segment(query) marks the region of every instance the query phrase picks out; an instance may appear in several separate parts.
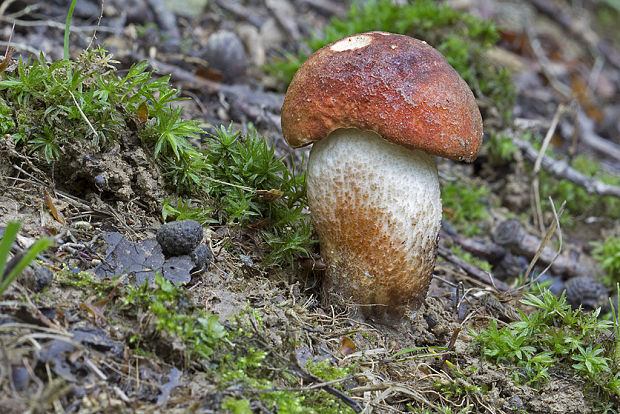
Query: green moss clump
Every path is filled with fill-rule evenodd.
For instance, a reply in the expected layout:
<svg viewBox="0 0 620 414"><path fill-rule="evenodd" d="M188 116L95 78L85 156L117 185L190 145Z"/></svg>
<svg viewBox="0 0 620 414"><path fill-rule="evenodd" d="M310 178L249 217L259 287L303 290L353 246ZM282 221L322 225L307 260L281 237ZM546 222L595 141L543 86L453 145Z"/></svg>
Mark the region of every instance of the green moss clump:
<svg viewBox="0 0 620 414"><path fill-rule="evenodd" d="M175 201L165 199L162 211L165 218L193 217L204 223L217 223L242 226L259 223L264 242L268 248L267 262L276 265L292 265L299 256L308 254L308 249L312 244L310 227L305 210L305 176L292 173L280 158L275 156L274 149L250 127L247 138L231 128L220 127L214 135L205 134L196 121L183 119L180 108L170 105L181 99L169 83L170 76L155 79L146 62L133 65L124 76L118 76L111 56L102 49L82 53L76 61L64 60L48 63L42 54L39 59L18 62L16 71L2 74L0 81L0 131L15 142L16 150L34 155L38 163L46 165L56 163L70 169L76 154L90 154L94 157L119 145L138 144L152 156L153 168L162 172L170 190L178 192L179 198ZM204 150L189 141L206 143Z"/></svg>
<svg viewBox="0 0 620 414"><path fill-rule="evenodd" d="M228 350L217 364L216 379L224 386L232 386L239 391L235 397L224 400L221 407L233 412L243 412L244 407L254 401L274 412L290 414L342 414L353 413L353 410L336 397L320 389L299 390L300 381L297 369L290 369L290 361L282 355L296 352L292 347L294 343L285 341L282 346L265 350L260 338L263 334L262 320L257 312L248 308L246 312L239 314L234 323L234 329L228 338L236 345ZM352 368L331 366L329 360L317 363L309 363L307 369L319 377L326 380L340 379L348 375Z"/></svg>
<svg viewBox="0 0 620 414"><path fill-rule="evenodd" d="M480 226L481 221L489 217L488 208L488 203L485 198L489 193L488 187L460 182L458 183L447 183L443 185L441 190L442 202L445 210L449 211L448 220L458 230L469 236L481 234L483 229Z"/></svg>
<svg viewBox="0 0 620 414"><path fill-rule="evenodd" d="M542 169L540 175L540 184L541 194L550 195L557 203L561 203L566 199L566 208L571 217L564 216L564 224L569 225L574 224L575 217L584 215L593 216L604 216L614 219L620 218L620 199L610 196L600 196L588 194L584 188L573 183L567 180L558 180ZM620 177L615 176L602 172L599 163L583 155L579 155L574 158L571 163L572 167L586 176L594 178L611 185L620 185ZM543 200L543 209L546 208L548 201Z"/></svg>
<svg viewBox="0 0 620 414"><path fill-rule="evenodd" d="M504 165L509 163L513 158L513 154L519 151L517 146L516 146L511 138L499 133L491 133L489 140L483 143L489 159L489 163L493 165Z"/></svg>
<svg viewBox="0 0 620 414"><path fill-rule="evenodd" d="M157 331L164 331L180 339L185 343L184 360L187 365L192 358L209 359L215 350L227 334L217 315L207 313L204 309L192 309L188 306L185 293L171 282L165 279L158 273L155 278L153 287L149 287L147 281L140 287L127 287L127 294L124 301L124 306L129 306L134 312L139 310L152 313L155 319L155 326ZM139 345L140 336L136 336L131 339L135 346Z"/></svg>
<svg viewBox="0 0 620 414"><path fill-rule="evenodd" d="M601 267L606 273L605 281L610 285L613 286L620 282L620 237L610 237L601 243L593 243L595 247L592 253L594 257L599 263Z"/></svg>
<svg viewBox="0 0 620 414"><path fill-rule="evenodd" d="M470 335L476 339L481 353L490 360L506 366L512 373L514 383L539 386L547 382L554 373L561 372L582 379L586 390L597 396L596 400L602 404L617 403L620 392L618 387L620 383L620 366L613 362L617 360L618 338L613 339L612 331L619 332L618 322L599 319L600 308L594 312L586 312L581 309L571 309L563 294L560 299L544 288L540 294L526 294L520 302L534 308L533 312L527 314L521 311L519 320L499 328L496 319L492 319L488 328L479 332L470 329ZM612 339L601 340L604 337Z"/></svg>

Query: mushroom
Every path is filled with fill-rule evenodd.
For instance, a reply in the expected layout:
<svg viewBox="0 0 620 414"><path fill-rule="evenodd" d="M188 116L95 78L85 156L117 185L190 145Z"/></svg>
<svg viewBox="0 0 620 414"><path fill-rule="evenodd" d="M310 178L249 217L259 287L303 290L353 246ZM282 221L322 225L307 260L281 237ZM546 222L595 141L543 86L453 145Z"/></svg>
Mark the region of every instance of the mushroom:
<svg viewBox="0 0 620 414"><path fill-rule="evenodd" d="M397 324L406 313L417 310L425 298L433 273L442 211L435 155L470 162L476 158L482 141L482 119L473 94L466 83L439 52L425 42L406 36L383 32L370 32L348 36L313 53L296 73L288 89L282 108L282 127L284 139L294 148L314 143L307 165L307 192L312 221L320 240L321 255L327 265L322 286L324 303L352 303L361 315L386 324Z"/></svg>

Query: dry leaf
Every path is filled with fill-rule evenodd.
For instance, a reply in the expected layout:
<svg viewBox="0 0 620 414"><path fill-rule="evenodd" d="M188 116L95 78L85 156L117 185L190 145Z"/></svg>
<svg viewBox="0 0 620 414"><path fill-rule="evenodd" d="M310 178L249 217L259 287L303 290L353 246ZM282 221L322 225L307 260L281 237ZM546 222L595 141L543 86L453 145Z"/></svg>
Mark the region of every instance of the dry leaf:
<svg viewBox="0 0 620 414"><path fill-rule="evenodd" d="M277 200L283 196L283 192L279 190L275 189L271 189L269 190L257 190L256 193L260 201L267 202L272 202Z"/></svg>
<svg viewBox="0 0 620 414"><path fill-rule="evenodd" d="M136 111L136 115L140 123L143 124L148 120L148 108L145 102L142 102L139 106Z"/></svg>
<svg viewBox="0 0 620 414"><path fill-rule="evenodd" d="M339 351L345 356L349 355L355 352L356 351L356 347L352 340L348 337L343 337L340 343Z"/></svg>
<svg viewBox="0 0 620 414"><path fill-rule="evenodd" d="M46 206L47 206L50 212L50 213L54 218L55 219L62 224L66 224L66 221L63 216L56 208L49 194L46 190L43 190L45 199Z"/></svg>
<svg viewBox="0 0 620 414"><path fill-rule="evenodd" d="M11 47L9 47L4 58L0 64L0 73L4 72L8 66L15 51L16 50Z"/></svg>

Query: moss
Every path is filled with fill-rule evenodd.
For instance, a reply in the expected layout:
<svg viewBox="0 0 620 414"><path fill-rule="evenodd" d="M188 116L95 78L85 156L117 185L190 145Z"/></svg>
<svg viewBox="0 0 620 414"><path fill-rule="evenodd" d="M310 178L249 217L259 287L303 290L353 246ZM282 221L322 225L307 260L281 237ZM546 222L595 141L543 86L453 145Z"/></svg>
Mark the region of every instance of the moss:
<svg viewBox="0 0 620 414"><path fill-rule="evenodd" d="M488 188L471 183L457 182L459 183L447 183L442 186L441 192L443 205L448 221L454 225L457 230L461 231L468 236L481 234L482 232L480 225L483 220L489 217L487 196L489 192Z"/></svg>
<svg viewBox="0 0 620 414"><path fill-rule="evenodd" d="M543 200L543 209L545 209L548 203L546 197L551 196L556 203L560 204L566 199L566 209L571 217L564 216L563 223L569 226L575 224L575 218L583 215L594 216L604 216L614 219L620 219L620 199L610 196L600 196L588 194L584 188L573 183L567 180L559 180L553 177L543 169L540 173L540 185L541 195L544 195ZM578 155L571 162L572 167L586 176L594 178L611 185L620 185L620 177L615 176L602 172L599 163L582 155Z"/></svg>
<svg viewBox="0 0 620 414"><path fill-rule="evenodd" d="M233 332L228 338L235 346L228 349L218 364L216 375L221 386L233 386L239 391L233 400L226 400L222 408L246 406L245 400L251 406L253 401L277 413L341 414L354 412L348 406L332 395L321 389L300 390L301 381L297 375L298 371L290 366L288 358L282 357L294 351L295 344L284 341L281 347L271 347L267 350L261 348L261 338L264 332L259 313L249 308L237 316ZM348 375L352 368L333 367L328 360L314 364L309 362L307 369L324 380L340 379Z"/></svg>
<svg viewBox="0 0 620 414"><path fill-rule="evenodd" d="M476 332L470 328L470 335L476 339L481 353L486 358L498 364L506 365L512 372L513 380L518 384L525 384L537 387L547 383L556 372L568 373L572 377L580 378L584 383L584 388L595 395L601 404L610 403L619 395L618 386L620 378L619 366L613 364L619 339L601 341L601 337L613 338L612 332L619 332L618 320L611 321L599 319L600 308L593 312L589 313L580 308L573 310L563 295L559 298L544 288L540 294L527 293L521 301L525 305L530 306L535 310L527 314L521 310L519 320L500 327L496 319L491 319L489 328Z"/></svg>
<svg viewBox="0 0 620 414"><path fill-rule="evenodd" d="M617 283L620 283L620 237L609 237L601 243L593 243L595 248L592 253L594 257L599 263L601 267L606 273L605 281L611 286L616 286Z"/></svg>
<svg viewBox="0 0 620 414"><path fill-rule="evenodd" d="M162 215L166 218L195 218L201 222L243 226L256 224L268 249L267 263L278 266L294 265L298 257L308 255L308 248L313 244L305 206L305 175L293 173L275 154L274 148L250 126L248 137L231 128L220 127L214 135L205 134L196 121L183 119L180 108L171 105L181 99L169 84L170 76L155 79L145 62L133 65L124 76L118 76L114 62L103 48L83 53L75 62L67 59L47 64L43 55L32 61L19 61L15 72L2 74L0 82L0 130L13 140L18 151L33 155L39 166L58 166L58 170L77 168L73 163L76 154L91 154L94 159L115 146L140 145L152 158L154 171L161 171L170 191L176 191L178 198L163 200ZM203 138L207 148L201 151L189 141ZM77 176L68 171L67 176Z"/></svg>

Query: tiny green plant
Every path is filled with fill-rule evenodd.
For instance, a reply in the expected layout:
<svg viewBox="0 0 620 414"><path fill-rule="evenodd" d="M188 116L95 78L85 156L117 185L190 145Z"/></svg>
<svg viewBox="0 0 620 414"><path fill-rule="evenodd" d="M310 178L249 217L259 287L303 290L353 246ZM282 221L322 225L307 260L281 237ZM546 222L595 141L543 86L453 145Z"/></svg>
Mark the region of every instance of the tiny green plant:
<svg viewBox="0 0 620 414"><path fill-rule="evenodd" d="M614 285L620 282L620 237L609 237L601 243L592 243L595 247L592 253L594 257L599 263L602 269L606 272L606 276L605 280L611 285Z"/></svg>
<svg viewBox="0 0 620 414"><path fill-rule="evenodd" d="M0 296L5 292L10 285L33 260L41 253L53 244L52 238L41 238L34 242L34 244L22 254L18 254L9 260L10 251L19 231L21 224L17 222L9 222L5 228L3 236L0 242Z"/></svg>
<svg viewBox="0 0 620 414"><path fill-rule="evenodd" d="M612 322L599 318L600 308L590 314L580 309L572 309L566 302L564 295L557 297L544 288L539 295L528 293L520 302L537 309L529 314L520 311L520 319L500 328L496 320L492 319L487 329L477 332L470 330L470 334L476 339L484 356L499 364L518 367L514 372L514 381L538 386L544 383L558 370L566 370L571 371L585 381L588 388L600 393L609 402L617 393L617 380L620 375L618 366L611 363L615 357L615 347L599 338L610 337L617 321Z"/></svg>
<svg viewBox="0 0 620 414"><path fill-rule="evenodd" d="M489 141L484 144L487 150L490 163L497 165L501 165L509 163L512 159L514 153L518 151L518 149L511 138L499 133L491 133Z"/></svg>
<svg viewBox="0 0 620 414"><path fill-rule="evenodd" d="M232 397L225 397L222 402L221 408L232 414L252 414L252 410L250 407L250 402L245 399L236 399Z"/></svg>
<svg viewBox="0 0 620 414"><path fill-rule="evenodd" d="M566 200L566 208L570 215L564 215L568 220L564 223L570 226L575 223L575 219L581 216L595 216L608 217L611 219L616 219L620 218L620 199L610 196L599 196L587 193L586 189L567 180L560 180L553 177L543 169L540 174L540 184L541 194L548 194L555 200ZM598 162L583 155L578 155L572 160L571 165L574 169L588 177L591 177L611 185L620 185L620 177L605 172ZM549 201L543 201L543 209L548 202Z"/></svg>
<svg viewBox="0 0 620 414"><path fill-rule="evenodd" d="M77 0L72 0L67 14L65 27L64 40L63 56L65 60L69 60L69 42L70 28L72 17Z"/></svg>
<svg viewBox="0 0 620 414"><path fill-rule="evenodd" d="M308 361L307 365L307 369L311 372L318 377L323 379L326 381L333 381L345 378L350 374L354 367L352 366L348 366L340 367L333 364L327 359L317 362Z"/></svg>
<svg viewBox="0 0 620 414"><path fill-rule="evenodd" d="M210 171L203 183L205 190L214 201L219 221L231 224L244 225L253 222L262 222L262 236L270 251L266 259L269 264L286 264L293 265L298 257L307 256L313 243L308 215L305 208L306 202L305 173L299 174L294 173L295 168L289 169L282 160L275 157L274 148L268 145L265 139L258 137L256 132L250 125L248 136L242 137L239 131L221 126L215 135L207 137L208 148L204 156Z"/></svg>
<svg viewBox="0 0 620 414"><path fill-rule="evenodd" d="M482 390L481 387L461 381L456 380L439 380L434 383L435 388L441 392L443 396L449 399L461 397L465 395L472 394L481 393Z"/></svg>
<svg viewBox="0 0 620 414"><path fill-rule="evenodd" d="M111 289L118 284L118 278L108 278L100 279L91 273L84 271L74 272L65 264L63 264L60 271L56 272L54 276L55 280L62 286L70 286L81 290L85 296L90 295L94 291L98 297L103 297L108 294Z"/></svg>
<svg viewBox="0 0 620 414"><path fill-rule="evenodd" d="M590 345L585 349L577 344L578 354L572 356L571 358L578 363L573 364L573 368L579 373L585 376L598 376L600 372L609 371L609 367L607 362L610 358L600 355L604 353L604 349L600 348L594 348Z"/></svg>
<svg viewBox="0 0 620 414"><path fill-rule="evenodd" d="M0 79L0 129L7 134L1 139L13 139L17 151L38 155L37 162L45 168L55 165L71 168L77 154L91 154L95 158L122 142L136 142L152 156L153 168L159 167L171 191L176 192L177 197L163 201L162 214L165 219L193 218L203 223L218 223L242 227L251 224L262 236L268 251L267 262L273 265L293 265L298 257L307 255L313 242L306 208L304 174L297 174L275 155L275 148L249 124L247 137L229 127L219 127L214 134L205 134L196 121L183 119L180 108L174 108L171 104L181 99L169 84L170 76L155 78L145 62L132 65L124 76L118 76L111 56L102 48L82 53L76 60L64 60L48 63L42 54L38 59L26 61L18 60L17 69ZM204 144L204 150L189 140Z"/></svg>
<svg viewBox="0 0 620 414"><path fill-rule="evenodd" d="M482 230L479 224L489 216L487 205L486 197L489 193L488 187L483 186L479 186L472 183L466 183L462 182L454 183L450 182L443 185L441 191L443 205L445 210L449 212L447 219L459 230L470 236L480 234Z"/></svg>
<svg viewBox="0 0 620 414"><path fill-rule="evenodd" d="M133 65L125 76L120 77L116 75L111 57L103 48L83 53L76 61L61 60L48 64L43 55L32 61L19 60L16 72L8 74L0 82L0 97L4 103L0 106L9 106L2 110L5 126L14 125L8 132L12 135L18 148L24 148L29 152L42 154L48 163L72 156L69 150L98 152L107 149L135 128L131 126L139 108L144 105L148 114L143 126L138 128L138 133L147 148L167 167L171 181L183 190L196 185L196 170L200 172L202 157L186 140L197 136L202 132L195 121L180 119L180 110L170 107L171 102L180 100L175 89L168 87L169 76L153 79L144 62Z"/></svg>
<svg viewBox="0 0 620 414"><path fill-rule="evenodd" d="M218 222L212 218L214 212L214 208L198 201L186 200L180 197L175 198L168 198L163 201L162 206L162 217L164 221L191 219L197 221L203 225L210 223Z"/></svg>
<svg viewBox="0 0 620 414"><path fill-rule="evenodd" d="M183 292L171 282L165 279L158 273L154 281L154 288L148 288L148 281L139 287L130 287L128 294L125 299L125 305L133 304L144 310L150 311L156 318L156 329L165 331L183 340L187 347L187 352L184 360L189 361L194 357L207 359L212 355L220 340L226 336L226 331L223 325L219 323L218 315L209 314L203 309L193 312L187 312Z"/></svg>

